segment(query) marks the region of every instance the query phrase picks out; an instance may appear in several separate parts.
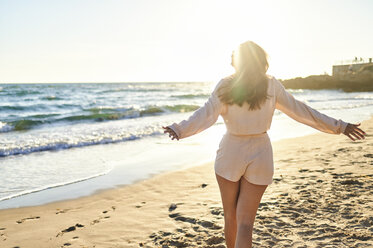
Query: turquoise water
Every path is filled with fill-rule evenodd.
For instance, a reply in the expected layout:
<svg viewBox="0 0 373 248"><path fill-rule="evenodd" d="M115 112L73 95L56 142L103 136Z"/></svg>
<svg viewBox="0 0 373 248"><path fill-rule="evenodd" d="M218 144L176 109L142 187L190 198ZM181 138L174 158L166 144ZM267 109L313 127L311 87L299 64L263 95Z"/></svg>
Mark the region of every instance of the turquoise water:
<svg viewBox="0 0 373 248"><path fill-rule="evenodd" d="M196 110L208 96L210 83L197 83L192 85L187 83L107 83L105 84L44 84L2 85L0 93L0 132L8 134L0 147L0 156L7 156L49 150L62 149L106 143L120 142L160 134L153 123L143 123L143 117L150 116L157 116ZM112 125L98 124L123 119L136 119L141 127L137 128L127 126L123 128L117 127L111 131L100 128L103 127L111 129ZM31 131L43 129L43 133ZM75 128L72 134L70 128Z"/></svg>
<svg viewBox="0 0 373 248"><path fill-rule="evenodd" d="M0 85L0 202L17 197L61 186L84 181L87 183L107 178L105 182L98 183L96 189L104 188L119 184L126 184L151 175L201 161L214 160L214 150L225 129L221 117L211 129L179 142L179 147L164 134L161 127L186 118L206 101L215 84L210 82L199 83L107 83L73 84L16 84ZM327 115L350 122L358 122L369 118L373 113L373 92L361 92L347 93L337 90L289 90L296 98ZM305 135L317 131L295 122L276 109L271 129L269 133L272 140ZM186 151L194 154L191 158L179 159ZM114 176L113 171L120 171L121 177ZM166 156L165 152L172 152L173 156Z"/></svg>

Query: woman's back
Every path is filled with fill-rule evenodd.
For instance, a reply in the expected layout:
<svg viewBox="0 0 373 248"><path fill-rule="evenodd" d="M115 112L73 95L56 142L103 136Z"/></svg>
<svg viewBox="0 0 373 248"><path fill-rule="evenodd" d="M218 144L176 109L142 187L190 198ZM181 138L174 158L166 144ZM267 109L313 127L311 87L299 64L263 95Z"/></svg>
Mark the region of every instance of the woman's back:
<svg viewBox="0 0 373 248"><path fill-rule="evenodd" d="M221 115L223 118L228 132L232 134L239 135L245 135L256 134L265 132L269 129L271 124L276 102L275 101L275 97L274 78L269 75L268 82L268 86L267 93L269 97L261 106L260 109L253 110L249 110L249 104L245 101L242 106L235 104L230 105L224 104ZM224 80L230 80L230 77L223 79Z"/></svg>

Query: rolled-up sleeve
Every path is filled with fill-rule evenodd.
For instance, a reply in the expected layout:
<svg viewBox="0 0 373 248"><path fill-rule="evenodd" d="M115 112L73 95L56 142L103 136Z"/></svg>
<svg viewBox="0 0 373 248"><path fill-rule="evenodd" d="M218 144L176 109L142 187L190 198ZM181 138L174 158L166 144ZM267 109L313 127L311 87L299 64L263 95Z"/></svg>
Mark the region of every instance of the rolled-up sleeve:
<svg viewBox="0 0 373 248"><path fill-rule="evenodd" d="M221 114L223 110L224 105L220 100L217 94L217 90L223 79L215 86L214 90L211 94L208 99L204 104L204 105L197 109L189 118L178 123L174 123L168 127L174 130L180 140L181 139L191 136L200 132L210 127L217 121L219 114Z"/></svg>
<svg viewBox="0 0 373 248"><path fill-rule="evenodd" d="M337 120L331 117L321 113L302 102L294 98L294 96L287 92L283 85L277 79L273 78L274 79L276 94L276 108L284 113L293 119L301 123L305 124L325 133L335 134L339 134L344 132L346 127L348 123L341 120L342 119Z"/></svg>

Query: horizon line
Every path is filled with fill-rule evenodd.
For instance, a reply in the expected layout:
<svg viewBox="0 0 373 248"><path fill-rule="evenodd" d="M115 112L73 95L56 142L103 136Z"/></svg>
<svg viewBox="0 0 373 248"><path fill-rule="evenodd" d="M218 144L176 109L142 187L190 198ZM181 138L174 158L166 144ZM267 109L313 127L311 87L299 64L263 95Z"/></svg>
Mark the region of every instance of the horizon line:
<svg viewBox="0 0 373 248"><path fill-rule="evenodd" d="M2 84L61 84L74 83L78 84L89 83L193 83L210 82L214 82L217 80L205 80L197 81L193 80L195 81L79 81L73 82L75 81L62 82L64 81L50 82L0 82L0 86ZM282 78L278 78L278 80L286 80L298 78L305 78L311 76L316 76L314 75L310 75L306 76L298 76L284 79ZM319 75L326 75L324 74L316 74ZM325 74L329 76L331 75L327 74Z"/></svg>

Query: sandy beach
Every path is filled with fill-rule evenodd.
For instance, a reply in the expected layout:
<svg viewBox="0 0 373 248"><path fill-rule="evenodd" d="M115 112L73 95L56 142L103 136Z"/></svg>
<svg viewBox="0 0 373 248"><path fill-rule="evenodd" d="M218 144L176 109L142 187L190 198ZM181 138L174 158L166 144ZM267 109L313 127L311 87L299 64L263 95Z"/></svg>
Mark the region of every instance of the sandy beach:
<svg viewBox="0 0 373 248"><path fill-rule="evenodd" d="M33 207L0 210L0 247L7 247L206 247L225 247L223 229L223 213L212 162L187 169L161 174L134 184L103 191L90 196ZM333 135L322 133L273 142L275 165L274 182L266 191L257 215L254 233L254 247L373 247L373 169L373 119L362 122L361 128L367 132L366 140L353 142L344 135Z"/></svg>

